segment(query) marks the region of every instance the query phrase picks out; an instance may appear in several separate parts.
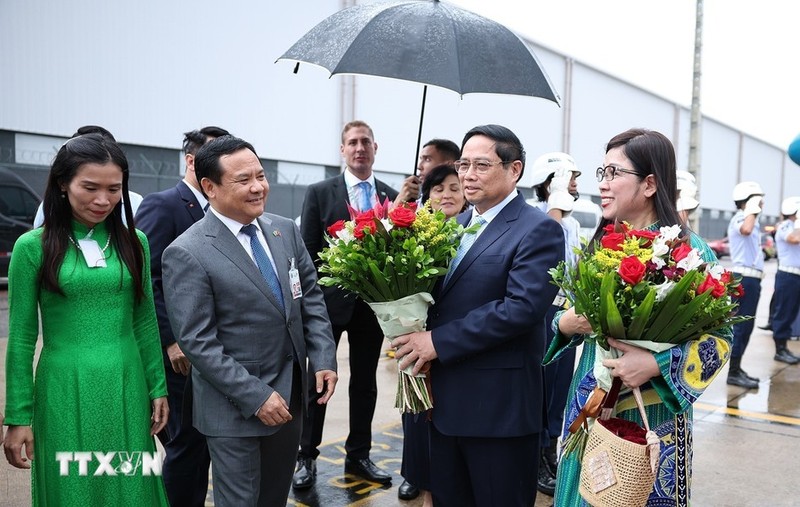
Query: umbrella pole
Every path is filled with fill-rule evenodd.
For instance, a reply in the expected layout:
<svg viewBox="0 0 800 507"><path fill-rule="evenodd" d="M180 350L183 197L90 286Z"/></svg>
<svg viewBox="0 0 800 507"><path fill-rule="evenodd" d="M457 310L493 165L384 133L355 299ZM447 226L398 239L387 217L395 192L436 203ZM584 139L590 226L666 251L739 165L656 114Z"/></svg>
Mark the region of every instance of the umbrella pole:
<svg viewBox="0 0 800 507"><path fill-rule="evenodd" d="M417 176L417 158L420 151L421 138L423 123L427 91L427 85L424 85L423 92L421 110L417 143L415 155L414 167L413 171L413 175Z"/></svg>

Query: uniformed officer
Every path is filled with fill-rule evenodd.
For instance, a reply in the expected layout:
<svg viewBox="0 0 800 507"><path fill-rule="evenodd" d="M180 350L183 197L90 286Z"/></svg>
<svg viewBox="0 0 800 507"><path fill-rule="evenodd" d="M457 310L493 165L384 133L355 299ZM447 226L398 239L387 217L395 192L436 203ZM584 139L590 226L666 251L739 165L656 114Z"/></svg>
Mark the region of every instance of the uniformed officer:
<svg viewBox="0 0 800 507"><path fill-rule="evenodd" d="M734 186L733 197L737 211L730 221L727 232L729 240L731 258L733 263L731 271L740 274L744 295L738 300L739 306L738 315L754 317L760 296L764 265L764 260L760 245L760 226L758 218L763 204L764 193L759 184L752 181L744 181ZM754 319L749 319L734 326L733 348L731 354L727 383L749 389L757 388L759 379L748 375L741 367L742 358L754 326Z"/></svg>
<svg viewBox="0 0 800 507"><path fill-rule="evenodd" d="M791 335L791 327L800 310L800 223L797 219L797 214L800 207L800 197L792 197L783 201L781 210L784 220L777 225L775 238L779 263L778 270L775 277L774 300L774 307L772 315L773 335L776 347L775 360L789 364L795 364L800 362L800 357L794 355L787 349L787 341Z"/></svg>

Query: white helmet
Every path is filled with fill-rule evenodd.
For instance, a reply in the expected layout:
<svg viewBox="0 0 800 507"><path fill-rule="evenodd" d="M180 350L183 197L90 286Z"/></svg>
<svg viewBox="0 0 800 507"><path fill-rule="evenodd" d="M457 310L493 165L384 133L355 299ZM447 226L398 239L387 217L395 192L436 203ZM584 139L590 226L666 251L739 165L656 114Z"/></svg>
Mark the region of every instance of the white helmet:
<svg viewBox="0 0 800 507"><path fill-rule="evenodd" d="M696 199L697 193L696 179L690 172L678 170L676 175L677 179L678 199L676 204L678 211L690 211L696 209L699 205L699 201Z"/></svg>
<svg viewBox="0 0 800 507"><path fill-rule="evenodd" d="M550 175L554 174L557 170L562 168L572 172L577 176L581 174L577 167L573 158L568 154L561 152L551 152L542 155L535 160L532 170L533 178L532 186L535 187L545 182Z"/></svg>
<svg viewBox="0 0 800 507"><path fill-rule="evenodd" d="M800 197L789 197L782 202L781 207L781 214L787 216L795 215L800 209Z"/></svg>
<svg viewBox="0 0 800 507"><path fill-rule="evenodd" d="M757 195L761 196L765 195L761 187L758 183L751 181L739 182L734 188L732 196L735 202L745 200L752 196Z"/></svg>
<svg viewBox="0 0 800 507"><path fill-rule="evenodd" d="M693 187L696 193L696 181L695 176L687 171L679 170L676 172L677 184L677 188L679 191L685 188Z"/></svg>

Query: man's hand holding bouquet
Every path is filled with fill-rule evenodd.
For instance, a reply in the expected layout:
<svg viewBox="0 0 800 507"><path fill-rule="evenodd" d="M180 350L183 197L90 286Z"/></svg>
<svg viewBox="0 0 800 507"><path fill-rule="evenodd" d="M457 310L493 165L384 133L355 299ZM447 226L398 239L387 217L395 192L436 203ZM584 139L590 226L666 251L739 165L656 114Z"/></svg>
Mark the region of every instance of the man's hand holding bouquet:
<svg viewBox="0 0 800 507"><path fill-rule="evenodd" d="M418 209L414 203L406 203L390 209L390 203L387 199L370 210L360 213L349 207L351 217L349 221L342 220L330 226L326 238L328 245L320 254L322 276L318 282L325 286L337 286L361 297L374 311L385 336L391 341L395 337L425 329L428 307L434 302L431 293L438 277L445 275L465 229L454 220L448 220L442 211L434 212L427 206ZM432 405L424 374L413 376L410 367L399 373L395 406L403 412L417 413L430 409Z"/></svg>

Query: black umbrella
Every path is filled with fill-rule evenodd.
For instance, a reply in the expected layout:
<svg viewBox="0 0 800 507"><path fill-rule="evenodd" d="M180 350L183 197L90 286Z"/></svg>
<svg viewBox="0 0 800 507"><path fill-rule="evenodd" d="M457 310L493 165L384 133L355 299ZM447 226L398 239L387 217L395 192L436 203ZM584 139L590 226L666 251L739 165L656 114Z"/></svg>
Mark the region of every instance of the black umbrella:
<svg viewBox="0 0 800 507"><path fill-rule="evenodd" d="M301 38L279 58L299 61L294 71L298 70L300 61L322 66L334 74L361 74L395 78L424 84L417 148L419 152L428 84L438 86L460 93L494 93L542 97L560 104L560 98L533 52L519 37L502 25L471 12L437 0L406 0L354 6L340 11L325 19Z"/></svg>

